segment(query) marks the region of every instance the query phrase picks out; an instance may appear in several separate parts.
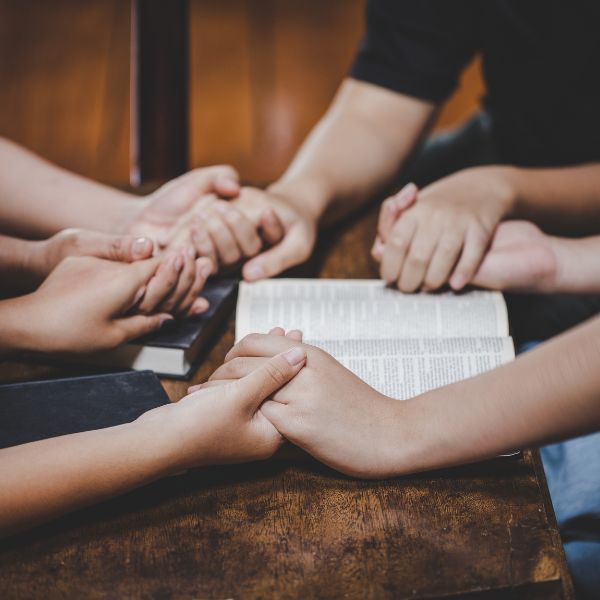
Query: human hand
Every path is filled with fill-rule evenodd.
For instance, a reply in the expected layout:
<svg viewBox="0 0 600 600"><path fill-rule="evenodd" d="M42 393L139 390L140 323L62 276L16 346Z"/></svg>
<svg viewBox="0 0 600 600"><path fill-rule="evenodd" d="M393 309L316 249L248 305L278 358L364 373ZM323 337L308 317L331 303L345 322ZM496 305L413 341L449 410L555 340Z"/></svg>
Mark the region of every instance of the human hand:
<svg viewBox="0 0 600 600"><path fill-rule="evenodd" d="M500 221L512 208L515 198L511 177L512 168L491 166L465 169L438 181L420 191L416 202L408 200L407 206L394 208L400 216L391 227L394 198L384 204L380 217L378 235L383 246L376 243L373 252L374 256L381 259L381 277L389 283L394 282L403 292L413 292L419 289L434 290L448 282L454 290L460 290L472 280L492 239L495 229Z"/></svg>
<svg viewBox="0 0 600 600"><path fill-rule="evenodd" d="M559 263L556 248L557 239L545 234L534 224L524 221L507 221L500 224L496 230L492 243L471 283L480 287L517 292L551 292L556 291L559 267Z"/></svg>
<svg viewBox="0 0 600 600"><path fill-rule="evenodd" d="M326 464L348 475L367 478L385 477L393 472L393 449L400 443L394 434L392 425L398 420L401 403L380 394L344 367L330 355L316 347L300 344L307 356L306 365L299 374L262 405L260 411L277 429L283 436ZM298 341L282 335L280 330L277 335L249 335L236 345L227 355L224 363L200 389L220 388L221 384L246 376L264 365L271 356L298 346Z"/></svg>
<svg viewBox="0 0 600 600"><path fill-rule="evenodd" d="M246 187L242 189L239 198L230 203L238 208L261 230L263 239L272 246L247 262L242 271L245 280L252 281L272 277L291 267L301 263L308 259L315 244L317 229L317 220L306 207L296 200L279 193Z"/></svg>
<svg viewBox="0 0 600 600"><path fill-rule="evenodd" d="M73 228L64 230L45 240L32 243L32 250L29 262L30 268L37 284L44 280L57 265L68 256L91 256L115 261L128 262L150 258L153 254L154 244L149 238L136 238L132 236L108 234L99 232Z"/></svg>
<svg viewBox="0 0 600 600"><path fill-rule="evenodd" d="M231 167L223 165L196 169L168 182L157 190L139 201L139 208L131 221L125 225L125 232L137 237L148 237L156 241L160 248L166 247L174 235L174 231L180 220L188 211L194 207L200 198L206 194L214 193L224 198L235 198L239 193L238 173Z"/></svg>
<svg viewBox="0 0 600 600"><path fill-rule="evenodd" d="M266 459L274 453L283 441L277 430L258 409L265 400L299 373L304 368L306 357L304 350L297 344L292 344L286 351L262 362L260 366L245 376L221 386L201 389L190 394L175 404L160 408L145 414L139 420L158 419L163 429L174 433L173 440L177 455L175 472L194 467L217 464L227 464Z"/></svg>
<svg viewBox="0 0 600 600"><path fill-rule="evenodd" d="M163 322L173 318L167 311L179 289L183 272L174 268L178 257L168 256L162 259L151 259L129 263L120 263L89 257L69 257L63 260L35 292L12 301L16 305L15 325L20 333L12 346L17 349L47 352L88 352L113 348L127 341L159 329ZM205 304L200 307L204 311L209 303L201 299ZM187 311L195 311L193 302Z"/></svg>
<svg viewBox="0 0 600 600"><path fill-rule="evenodd" d="M176 249L185 244L193 244L198 255L210 258L214 266L214 273L220 268L233 266L243 259L255 256L263 247L263 238L267 241L278 241L283 234L282 227L276 218L259 219L255 225L233 202L220 200L215 194L206 194L179 220L176 231L167 249ZM263 219L267 225L260 225Z"/></svg>

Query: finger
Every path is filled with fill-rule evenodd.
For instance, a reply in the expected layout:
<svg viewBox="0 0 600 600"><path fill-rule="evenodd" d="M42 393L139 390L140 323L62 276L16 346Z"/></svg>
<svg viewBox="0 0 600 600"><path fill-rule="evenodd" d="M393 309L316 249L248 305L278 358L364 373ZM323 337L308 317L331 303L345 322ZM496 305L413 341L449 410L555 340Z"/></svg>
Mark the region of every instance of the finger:
<svg viewBox="0 0 600 600"><path fill-rule="evenodd" d="M214 181L214 191L220 196L228 198L234 198L238 196L240 192L239 175L233 168L225 167L225 170L217 174Z"/></svg>
<svg viewBox="0 0 600 600"><path fill-rule="evenodd" d="M233 235L222 218L215 213L213 213L206 218L206 227L212 243L216 250L218 262L219 265L233 265L241 259L242 253Z"/></svg>
<svg viewBox="0 0 600 600"><path fill-rule="evenodd" d="M373 246L371 250L371 256L376 262L380 263L383 257L385 246L379 236L376 236Z"/></svg>
<svg viewBox="0 0 600 600"><path fill-rule="evenodd" d="M143 315L138 315L140 314L122 318L117 320L116 324L124 335L123 341L128 341L159 330L164 323L173 319L172 315L167 314Z"/></svg>
<svg viewBox="0 0 600 600"><path fill-rule="evenodd" d="M189 316L202 313L208 309L209 305L208 300L198 297L212 271L212 262L208 259L203 257L198 259L194 262L195 274L194 280L187 294L179 304L177 309L180 314L185 314Z"/></svg>
<svg viewBox="0 0 600 600"><path fill-rule="evenodd" d="M456 291L460 290L472 280L478 269L488 248L489 238L481 228L477 227L471 227L467 230L465 241L460 259L450 279L450 285Z"/></svg>
<svg viewBox="0 0 600 600"><path fill-rule="evenodd" d="M288 420L289 409L287 405L273 400L266 400L260 407L259 411L277 430L283 436L289 435L289 430L287 426Z"/></svg>
<svg viewBox="0 0 600 600"><path fill-rule="evenodd" d="M302 342L303 338L303 334L302 331L298 330L289 330L285 335L286 338L296 341Z"/></svg>
<svg viewBox="0 0 600 600"><path fill-rule="evenodd" d="M439 227L434 224L426 224L418 228L411 242L410 248L400 273L398 282L400 291L411 293L417 290L423 285L424 279L438 242L440 234Z"/></svg>
<svg viewBox="0 0 600 600"><path fill-rule="evenodd" d="M210 387L216 387L226 385L233 383L233 380L216 380L214 381L208 381L201 384L197 384L189 387L186 394L190 394Z"/></svg>
<svg viewBox="0 0 600 600"><path fill-rule="evenodd" d="M285 335L285 331L283 328L279 327L275 327L268 332L269 335L274 335L283 336Z"/></svg>
<svg viewBox="0 0 600 600"><path fill-rule="evenodd" d="M183 265L183 260L178 260L179 254L175 253L166 256L160 263L154 275L147 284L146 292L140 303L138 308L139 312L146 314L154 312L157 306L170 294L177 284L179 278L179 274Z"/></svg>
<svg viewBox="0 0 600 600"><path fill-rule="evenodd" d="M306 352L301 346L295 346L282 353L273 357L251 373L233 383L243 398L245 408L252 414L259 408L260 404L294 377L304 367L306 360Z"/></svg>
<svg viewBox="0 0 600 600"><path fill-rule="evenodd" d="M158 270L160 263L159 259L147 259L142 261L137 261L133 263L120 265L122 269L120 272L123 280L124 292L123 300L118 309L118 314L123 314L135 307L143 301L147 292L147 288Z"/></svg>
<svg viewBox="0 0 600 600"><path fill-rule="evenodd" d="M280 242L283 238L285 234L285 229L280 219L272 208L267 208L261 216L259 225L260 225L262 236L268 244L273 245Z"/></svg>
<svg viewBox="0 0 600 600"><path fill-rule="evenodd" d="M267 250L245 264L242 273L245 280L252 281L272 277L295 265L299 264L305 261L308 257L306 238L307 232L301 227L293 227L286 234L282 241L273 247Z"/></svg>
<svg viewBox="0 0 600 600"><path fill-rule="evenodd" d="M154 249L154 243L147 237L141 237L114 235L95 232L90 232L85 238L80 240L79 245L82 254L94 256L114 261L125 262L132 262L149 258L152 256Z"/></svg>
<svg viewBox="0 0 600 600"><path fill-rule="evenodd" d="M226 362L237 357L270 357L294 347L297 343L283 336L277 336L265 334L249 334L234 346L227 354L224 360Z"/></svg>
<svg viewBox="0 0 600 600"><path fill-rule="evenodd" d="M236 241L244 256L248 257L255 256L261 249L262 243L255 227L247 217L233 205L222 201L215 204L215 208L221 215L225 223Z"/></svg>
<svg viewBox="0 0 600 600"><path fill-rule="evenodd" d="M402 212L414 204L417 198L418 190L417 186L413 183L409 183L401 189L398 193L384 201L380 211L378 225L378 234L381 238L382 242L385 243L389 237L394 224L400 216Z"/></svg>
<svg viewBox="0 0 600 600"><path fill-rule="evenodd" d="M194 245L198 256L202 256L206 257L211 261L212 267L211 274L216 274L218 270L218 258L216 249L205 225L201 219L195 219L191 229L191 238Z"/></svg>
<svg viewBox="0 0 600 600"><path fill-rule="evenodd" d="M223 364L212 373L208 381L227 380L236 380L244 377L258 368L263 365L268 358L262 357L239 357L235 359Z"/></svg>
<svg viewBox="0 0 600 600"><path fill-rule="evenodd" d="M159 304L158 308L161 312L170 313L179 312L181 304L188 295L196 279L195 248L189 246L182 250L179 255L183 262L183 265L180 271L177 283L168 296Z"/></svg>
<svg viewBox="0 0 600 600"><path fill-rule="evenodd" d="M442 235L436 248L425 277L423 288L428 291L437 289L447 282L459 258L463 244L463 238L454 232L447 232Z"/></svg>
<svg viewBox="0 0 600 600"><path fill-rule="evenodd" d="M416 230L416 224L413 219L407 215L396 223L391 235L385 245L380 271L382 279L388 283L395 283L398 279L400 274L413 237Z"/></svg>

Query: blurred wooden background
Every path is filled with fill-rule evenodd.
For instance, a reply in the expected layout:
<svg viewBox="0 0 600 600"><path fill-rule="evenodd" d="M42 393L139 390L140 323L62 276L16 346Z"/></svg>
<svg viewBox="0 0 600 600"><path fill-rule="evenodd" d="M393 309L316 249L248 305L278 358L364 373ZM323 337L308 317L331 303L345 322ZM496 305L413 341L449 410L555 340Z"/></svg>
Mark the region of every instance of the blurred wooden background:
<svg viewBox="0 0 600 600"><path fill-rule="evenodd" d="M227 162L236 166L247 181L270 181L281 173L310 128L324 112L348 68L362 33L363 0L191 0L190 31L191 166ZM0 0L0 134L23 144L65 167L110 183L127 184L129 171L129 59L130 13L129 2L119 0ZM459 90L442 112L438 128L461 121L474 110L483 88L476 62L466 70Z"/></svg>

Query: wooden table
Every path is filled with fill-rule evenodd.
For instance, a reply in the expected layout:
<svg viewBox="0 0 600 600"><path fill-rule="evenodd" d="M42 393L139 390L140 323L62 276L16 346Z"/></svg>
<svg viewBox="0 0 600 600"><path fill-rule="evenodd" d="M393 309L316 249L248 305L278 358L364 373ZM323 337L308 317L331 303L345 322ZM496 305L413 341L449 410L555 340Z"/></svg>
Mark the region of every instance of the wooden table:
<svg viewBox="0 0 600 600"><path fill-rule="evenodd" d="M572 589L538 454L527 450L521 459L490 462L470 467L376 482L357 481L339 475L289 447L268 462L198 471L153 484L127 496L72 515L4 543L0 556L0 598L10 598L424 598L471 595L489 598L572 598ZM373 211L328 233L311 268L324 277L366 277L375 275L368 253L376 219ZM192 381L205 379L220 363L233 341L233 318ZM4 363L0 371L3 381L57 375L57 369ZM163 381L172 401L183 396L188 383Z"/></svg>

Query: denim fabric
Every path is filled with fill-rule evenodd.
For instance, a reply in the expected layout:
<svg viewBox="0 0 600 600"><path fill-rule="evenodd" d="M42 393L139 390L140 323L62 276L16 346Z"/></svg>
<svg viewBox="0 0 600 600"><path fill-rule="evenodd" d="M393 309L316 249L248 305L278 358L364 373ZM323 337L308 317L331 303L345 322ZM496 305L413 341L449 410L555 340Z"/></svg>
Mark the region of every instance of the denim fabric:
<svg viewBox="0 0 600 600"><path fill-rule="evenodd" d="M540 450L551 496L562 538L567 559L577 591L578 598L600 598L600 432L547 446Z"/></svg>

